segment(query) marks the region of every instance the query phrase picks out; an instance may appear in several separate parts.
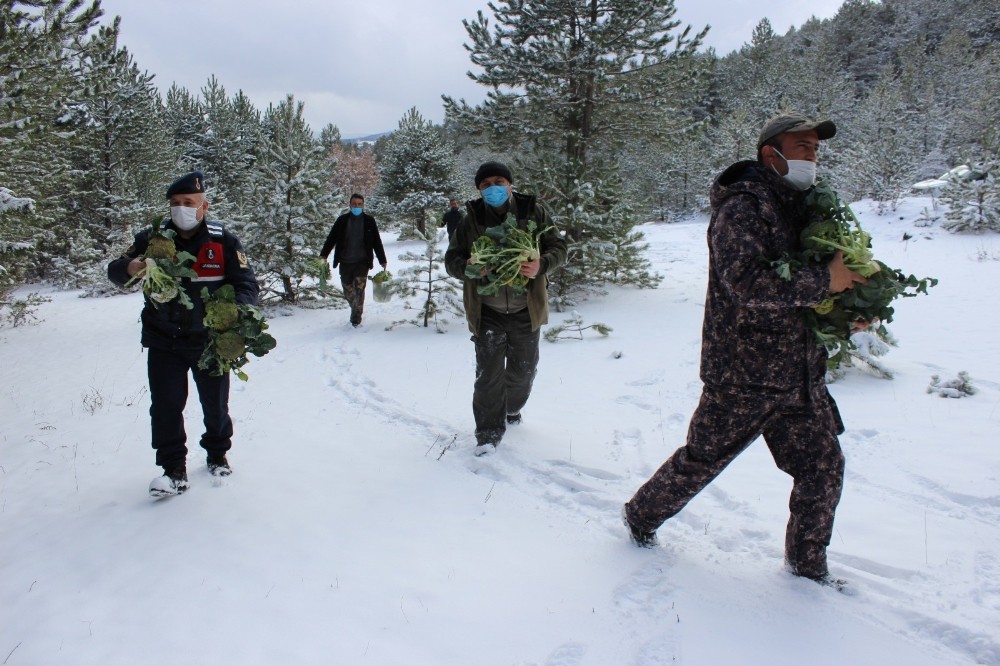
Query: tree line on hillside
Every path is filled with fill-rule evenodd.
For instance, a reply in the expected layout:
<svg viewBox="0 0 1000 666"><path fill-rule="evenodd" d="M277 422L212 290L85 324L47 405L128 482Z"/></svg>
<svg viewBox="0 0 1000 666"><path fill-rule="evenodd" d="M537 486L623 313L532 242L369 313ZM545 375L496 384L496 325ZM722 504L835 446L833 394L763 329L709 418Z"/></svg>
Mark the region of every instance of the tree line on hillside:
<svg viewBox="0 0 1000 666"><path fill-rule="evenodd" d="M405 238L428 238L450 196L475 197L468 175L485 159L507 160L518 175L517 188L539 194L571 241L570 261L550 279L556 307L565 307L612 284L654 287L661 277L651 273L638 224L703 210L711 178L730 162L754 157L757 130L768 116L786 108L834 118L840 130L821 159L848 201L868 196L890 207L916 182L968 164L944 197L972 224L951 223L956 230L1000 229L996 110L1000 105L1000 0L847 0L831 20L813 19L781 36L763 19L743 47L725 56L700 47L707 30L683 25L671 0L530 0L494 3L463 23L475 79L489 91L480 105L444 96L445 122L437 126L410 108L393 132L372 144L345 144L335 124L311 129L295 96L258 110L242 91L231 93L212 75L196 93L174 85L164 95L119 40L119 18L104 19L98 0L0 0L0 220L0 306L15 286L35 282L106 292L105 263L128 245L134 233L164 213L163 191L176 174L199 168L210 180L213 216L232 226L254 259L264 300L302 303L328 298L315 280L317 251L351 192L361 192L384 226Z"/></svg>

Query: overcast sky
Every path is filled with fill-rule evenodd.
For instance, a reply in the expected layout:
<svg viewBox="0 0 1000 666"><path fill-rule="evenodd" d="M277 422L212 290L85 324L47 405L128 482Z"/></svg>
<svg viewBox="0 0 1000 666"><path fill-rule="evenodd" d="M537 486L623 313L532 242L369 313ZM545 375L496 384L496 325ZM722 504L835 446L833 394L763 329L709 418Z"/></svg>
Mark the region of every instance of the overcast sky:
<svg viewBox="0 0 1000 666"><path fill-rule="evenodd" d="M127 46L140 68L156 75L155 81L163 93L175 82L197 93L213 73L230 94L243 90L262 111L291 93L305 103L305 116L316 133L329 122L335 124L346 138L392 130L410 107L415 106L428 121L443 121L442 93L478 104L486 92L465 75L472 65L462 44L468 39L461 20L474 18L478 9L486 10L486 0L286 0L281 3L245 0L102 0L107 22L115 15L122 16L120 45ZM724 55L750 39L754 26L766 15L779 35L813 17L828 18L835 14L843 0L676 0L677 18L697 30L711 24L706 43Z"/></svg>

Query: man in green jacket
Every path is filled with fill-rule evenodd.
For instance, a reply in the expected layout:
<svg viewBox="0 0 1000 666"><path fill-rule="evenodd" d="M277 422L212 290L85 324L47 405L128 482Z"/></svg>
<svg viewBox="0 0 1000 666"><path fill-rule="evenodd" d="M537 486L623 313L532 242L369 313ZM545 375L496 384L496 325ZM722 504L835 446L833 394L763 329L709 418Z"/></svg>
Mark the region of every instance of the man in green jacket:
<svg viewBox="0 0 1000 666"><path fill-rule="evenodd" d="M546 209L535 197L513 191L511 172L505 164L488 162L479 166L474 182L482 197L468 202L466 218L460 223L451 239L445 258L448 273L464 282L463 302L476 353L476 376L473 399L473 413L476 424L476 456L494 451L505 432L507 425L521 423L521 411L529 397L539 358L540 327L548 322L547 274L566 262L567 243L551 223ZM478 288L485 283L485 278L473 279L466 276L466 266L471 262L472 244L487 228L502 224L508 218L515 220L519 228L526 229L530 221L534 221L540 234L540 257L520 264L520 273L529 279L525 291L504 286L497 295L480 295Z"/></svg>

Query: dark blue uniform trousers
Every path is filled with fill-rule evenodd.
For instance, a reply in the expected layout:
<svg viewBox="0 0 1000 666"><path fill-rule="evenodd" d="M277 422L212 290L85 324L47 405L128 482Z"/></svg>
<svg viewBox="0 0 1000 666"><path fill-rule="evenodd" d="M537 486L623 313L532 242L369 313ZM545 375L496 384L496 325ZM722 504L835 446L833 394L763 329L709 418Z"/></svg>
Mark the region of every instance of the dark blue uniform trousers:
<svg viewBox="0 0 1000 666"><path fill-rule="evenodd" d="M230 449L233 427L228 409L229 387L229 372L217 377L197 368L197 364L202 353L201 349L171 350L148 348L148 372L151 401L152 446L156 452L156 464L168 471L185 467L187 453L183 414L188 395L188 371L192 373L202 407L205 430L199 443L209 456L223 455Z"/></svg>

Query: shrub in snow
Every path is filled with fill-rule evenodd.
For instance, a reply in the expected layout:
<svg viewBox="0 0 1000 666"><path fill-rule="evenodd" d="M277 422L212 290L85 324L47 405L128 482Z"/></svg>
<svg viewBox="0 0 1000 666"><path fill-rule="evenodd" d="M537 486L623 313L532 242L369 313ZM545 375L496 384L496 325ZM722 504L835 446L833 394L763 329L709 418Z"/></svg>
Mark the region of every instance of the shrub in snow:
<svg viewBox="0 0 1000 666"><path fill-rule="evenodd" d="M880 378L887 379L893 379L894 375L879 359L887 354L893 346L896 346L896 341L886 327L878 327L852 334L842 362L828 371L827 381L831 383L843 377L846 373L847 368L854 367Z"/></svg>
<svg viewBox="0 0 1000 666"><path fill-rule="evenodd" d="M967 372L961 371L955 379L941 381L938 375L932 375L930 384L927 389L927 393L932 394L936 394L940 397L951 398L960 398L976 394L976 390L972 385L971 380Z"/></svg>
<svg viewBox="0 0 1000 666"><path fill-rule="evenodd" d="M43 303L50 302L50 298L41 296L34 292L29 294L24 298L9 298L0 291L0 324L9 322L11 326L15 327L32 322L37 323L41 321L35 314L37 307Z"/></svg>
<svg viewBox="0 0 1000 666"><path fill-rule="evenodd" d="M447 320L447 315L464 316L464 309L462 305L460 285L442 270L444 255L441 245L445 235L444 230L432 230L428 229L425 233L415 229L414 233L426 242L423 252L408 252L400 256L400 260L412 264L400 271L398 277L388 282L390 291L408 299L415 299L416 305L407 300L404 307L418 312L414 317L393 322L386 330L390 330L398 324L409 323L427 328L433 319L437 332L443 333L442 323Z"/></svg>
<svg viewBox="0 0 1000 666"><path fill-rule="evenodd" d="M941 201L948 206L942 228L954 232L967 232L1000 231L1000 182L996 179L1000 160L993 158L988 158L971 166L961 165L941 177L949 183L941 195Z"/></svg>
<svg viewBox="0 0 1000 666"><path fill-rule="evenodd" d="M582 317L579 313L574 311L571 316L560 325L548 328L544 334L544 338L550 342L555 342L561 339L575 339L584 340L583 332L588 329L592 329L602 337L606 337L613 329L603 323L597 322L590 324L584 325Z"/></svg>

